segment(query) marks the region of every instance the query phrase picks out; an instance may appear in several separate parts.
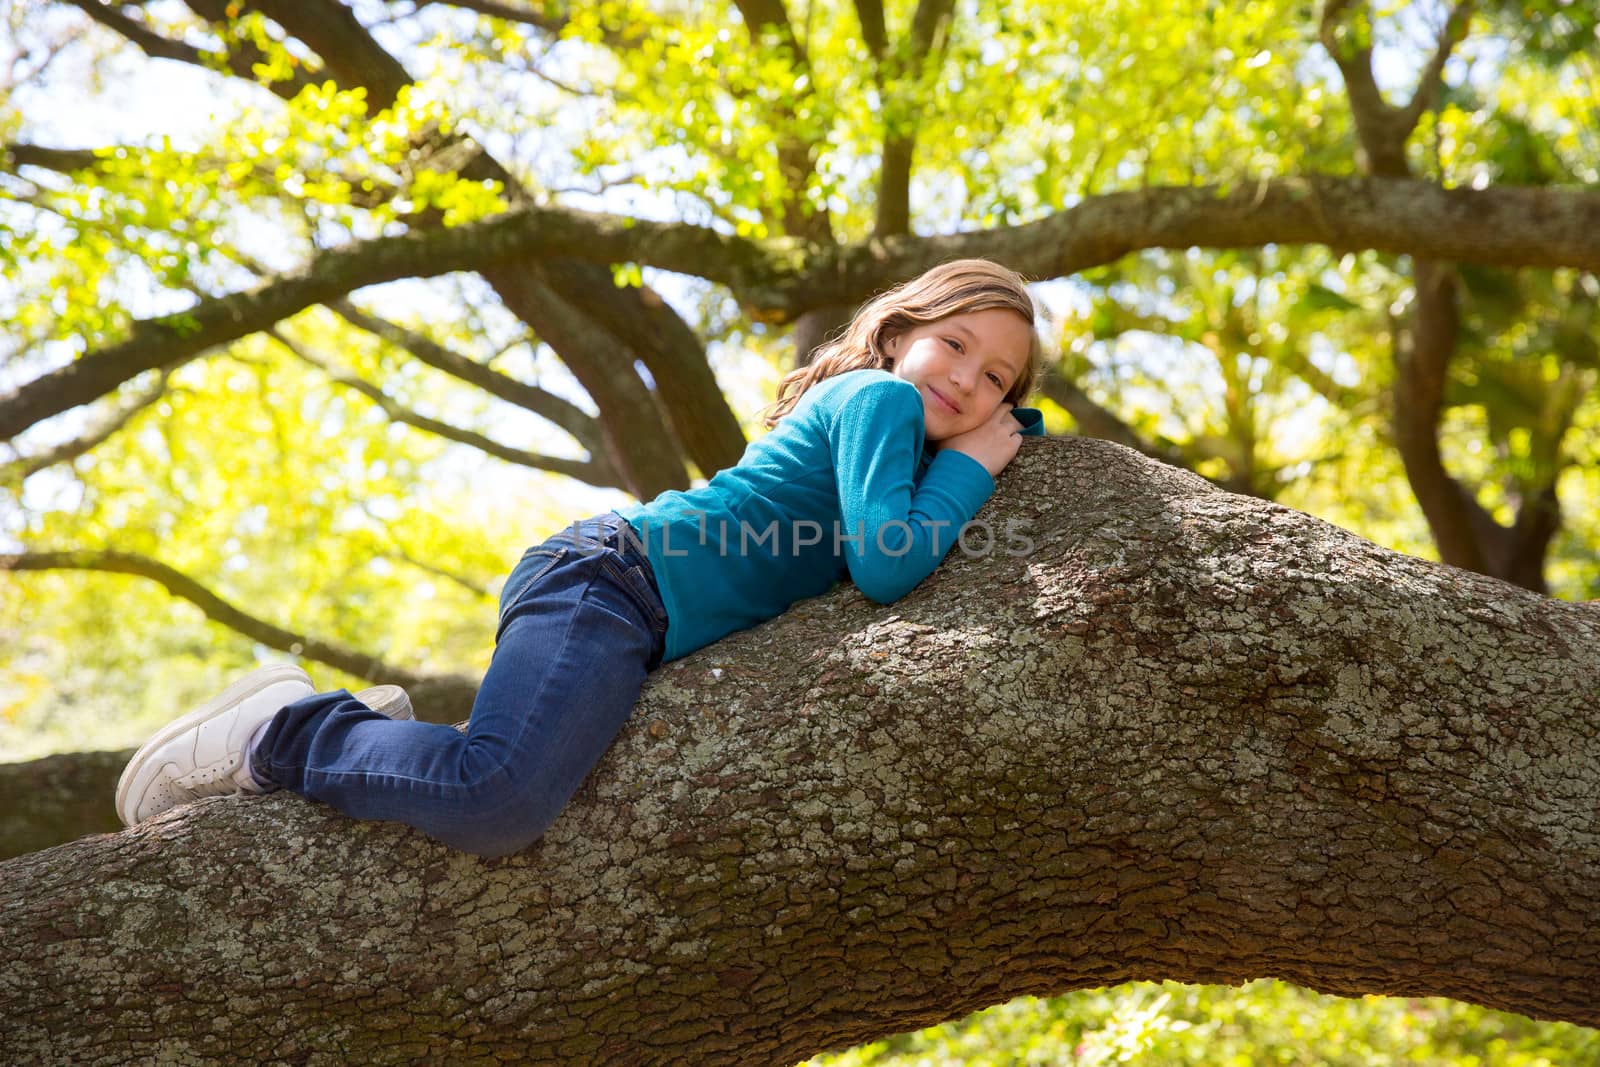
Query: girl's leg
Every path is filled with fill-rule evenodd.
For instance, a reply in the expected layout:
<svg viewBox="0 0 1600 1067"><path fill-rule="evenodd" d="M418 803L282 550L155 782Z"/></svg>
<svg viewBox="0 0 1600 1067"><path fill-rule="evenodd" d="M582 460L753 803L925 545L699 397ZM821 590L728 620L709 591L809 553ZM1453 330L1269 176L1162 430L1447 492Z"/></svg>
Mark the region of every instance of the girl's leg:
<svg viewBox="0 0 1600 1067"><path fill-rule="evenodd" d="M526 553L504 587L496 652L478 693L466 735L446 725L390 722L342 692L309 696L280 710L255 747L251 770L257 779L325 802L354 817L401 821L457 848L490 857L518 851L542 835L607 748L631 712L648 671L660 662L667 620L641 551L624 543L616 516L605 516L605 542L562 534Z"/></svg>
<svg viewBox="0 0 1600 1067"><path fill-rule="evenodd" d="M131 826L176 806L206 797L264 790L242 765L252 737L285 705L316 693L308 675L296 665L275 663L244 675L213 699L173 721L149 738L131 758L118 781L114 805L123 824ZM407 693L397 685L380 685L356 693L354 700L392 720L412 720L414 716Z"/></svg>

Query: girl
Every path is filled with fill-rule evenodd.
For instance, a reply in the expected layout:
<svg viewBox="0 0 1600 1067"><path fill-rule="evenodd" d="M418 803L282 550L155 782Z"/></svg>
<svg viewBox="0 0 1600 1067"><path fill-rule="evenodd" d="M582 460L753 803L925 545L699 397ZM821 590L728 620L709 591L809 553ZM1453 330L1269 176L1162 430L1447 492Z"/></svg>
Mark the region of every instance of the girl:
<svg viewBox="0 0 1600 1067"><path fill-rule="evenodd" d="M867 596L886 604L906 594L935 568L994 489L994 479L1018 451L1020 433L1040 434L1039 412L1013 407L1030 391L1042 361L1034 307L1019 275L985 260L962 260L940 266L866 303L841 337L821 349L811 364L784 377L766 423L772 430L705 486L582 521L526 552L503 586L495 651L464 734L449 726L402 720L404 700L361 700L345 691L318 694L298 666L263 667L158 733L135 754L117 786L117 814L129 825L201 796L288 789L359 818L402 821L458 849L490 857L519 851L542 835L622 728L651 669L781 613L794 601L823 593L847 574Z"/></svg>

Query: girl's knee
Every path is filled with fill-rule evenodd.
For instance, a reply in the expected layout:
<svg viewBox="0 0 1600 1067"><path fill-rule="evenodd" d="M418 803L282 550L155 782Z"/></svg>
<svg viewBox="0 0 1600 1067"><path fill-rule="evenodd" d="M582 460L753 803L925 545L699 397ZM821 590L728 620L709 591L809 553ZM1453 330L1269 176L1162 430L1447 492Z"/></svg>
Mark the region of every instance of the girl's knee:
<svg viewBox="0 0 1600 1067"><path fill-rule="evenodd" d="M527 792L506 786L475 791L471 802L463 806L449 831L436 836L453 847L485 858L498 858L521 851L540 839L561 810L561 806L528 797Z"/></svg>

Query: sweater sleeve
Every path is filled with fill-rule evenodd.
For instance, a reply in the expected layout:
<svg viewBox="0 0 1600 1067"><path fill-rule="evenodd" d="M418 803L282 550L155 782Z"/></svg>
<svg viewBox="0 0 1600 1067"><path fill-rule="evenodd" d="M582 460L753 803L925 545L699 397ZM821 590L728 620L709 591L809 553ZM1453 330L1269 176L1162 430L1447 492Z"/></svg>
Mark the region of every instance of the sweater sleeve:
<svg viewBox="0 0 1600 1067"><path fill-rule="evenodd" d="M842 530L838 534L851 578L864 594L880 603L890 603L906 594L935 569L957 540L961 530L994 491L994 481L979 462L957 451L940 451L918 483L914 478L924 436L922 404L914 387L896 381L878 381L865 386L846 399L831 422L830 441L839 495Z"/></svg>
<svg viewBox="0 0 1600 1067"><path fill-rule="evenodd" d="M1011 413L1022 426L1021 435L1041 437L1046 436L1043 423L1043 413L1038 409L1022 407L1014 407Z"/></svg>

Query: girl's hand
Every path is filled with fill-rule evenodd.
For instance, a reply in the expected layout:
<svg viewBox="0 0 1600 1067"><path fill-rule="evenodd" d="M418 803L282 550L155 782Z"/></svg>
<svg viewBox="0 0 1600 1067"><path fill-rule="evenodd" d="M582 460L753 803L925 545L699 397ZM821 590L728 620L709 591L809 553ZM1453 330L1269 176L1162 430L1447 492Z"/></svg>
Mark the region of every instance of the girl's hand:
<svg viewBox="0 0 1600 1067"><path fill-rule="evenodd" d="M951 449L964 453L982 464L991 476L997 478L1006 465L1013 459L1020 447L1022 425L1010 414L1014 405L1002 401L987 421L973 429L936 442L940 450Z"/></svg>

